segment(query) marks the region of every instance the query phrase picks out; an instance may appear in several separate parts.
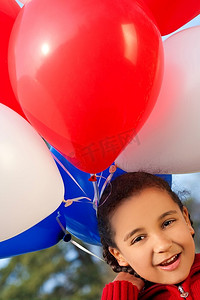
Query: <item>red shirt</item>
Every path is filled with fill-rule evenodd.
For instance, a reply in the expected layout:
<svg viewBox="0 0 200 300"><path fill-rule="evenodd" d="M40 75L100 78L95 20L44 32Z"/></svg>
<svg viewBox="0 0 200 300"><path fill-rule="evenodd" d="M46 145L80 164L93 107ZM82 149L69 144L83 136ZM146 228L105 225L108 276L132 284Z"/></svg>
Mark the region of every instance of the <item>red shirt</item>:
<svg viewBox="0 0 200 300"><path fill-rule="evenodd" d="M173 300L177 299L196 300L200 300L200 254L196 254L194 264L193 264L189 275L184 282L180 285L175 285L155 284L143 291L139 292L136 286L131 283L127 281L115 281L106 285L103 292L101 300L137 300L135 299L142 300L150 299L157 300Z"/></svg>

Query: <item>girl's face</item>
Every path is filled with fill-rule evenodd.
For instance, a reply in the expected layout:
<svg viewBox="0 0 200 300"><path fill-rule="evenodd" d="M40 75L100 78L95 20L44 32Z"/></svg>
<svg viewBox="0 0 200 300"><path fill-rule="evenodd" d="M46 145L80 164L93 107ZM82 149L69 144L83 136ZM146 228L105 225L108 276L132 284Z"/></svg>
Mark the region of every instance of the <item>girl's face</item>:
<svg viewBox="0 0 200 300"><path fill-rule="evenodd" d="M195 252L195 247L192 235L195 232L191 226L186 208L181 212L180 208L172 199L166 191L156 188L147 188L137 195L129 198L119 206L111 218L111 225L115 233L114 237L117 247L109 249L118 261L119 265L124 266L130 265L140 276L149 281L157 283L168 284L176 284L182 281L188 276L194 260Z"/></svg>

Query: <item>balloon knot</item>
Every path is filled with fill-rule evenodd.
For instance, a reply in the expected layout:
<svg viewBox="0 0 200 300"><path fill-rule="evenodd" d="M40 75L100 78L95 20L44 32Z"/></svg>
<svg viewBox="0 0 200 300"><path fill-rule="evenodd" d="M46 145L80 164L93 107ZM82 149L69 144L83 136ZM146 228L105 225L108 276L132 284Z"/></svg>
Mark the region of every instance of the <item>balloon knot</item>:
<svg viewBox="0 0 200 300"><path fill-rule="evenodd" d="M88 180L92 182L98 181L97 180L96 175L92 175Z"/></svg>
<svg viewBox="0 0 200 300"><path fill-rule="evenodd" d="M67 242L71 241L71 237L72 239L71 234L65 234L64 238L63 236L63 241L66 242Z"/></svg>
<svg viewBox="0 0 200 300"><path fill-rule="evenodd" d="M117 166L115 165L111 165L109 169L109 173L113 174L117 169Z"/></svg>

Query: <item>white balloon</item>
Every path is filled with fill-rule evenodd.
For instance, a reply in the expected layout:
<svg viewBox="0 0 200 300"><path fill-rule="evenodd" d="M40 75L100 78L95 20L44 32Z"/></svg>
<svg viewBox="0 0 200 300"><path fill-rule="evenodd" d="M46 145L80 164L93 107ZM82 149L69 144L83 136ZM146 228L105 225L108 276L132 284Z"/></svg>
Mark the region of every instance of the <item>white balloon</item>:
<svg viewBox="0 0 200 300"><path fill-rule="evenodd" d="M64 186L60 174L48 148L45 143L32 126L19 115L4 105L0 103L0 242L8 239L30 228L45 218L58 208L64 198Z"/></svg>
<svg viewBox="0 0 200 300"><path fill-rule="evenodd" d="M137 136L125 149L117 159L116 162L119 167L128 172L141 170L153 173L163 173L168 174L200 172L200 25L178 32L167 39L164 43L165 62L163 83L161 89L157 102L150 116Z"/></svg>

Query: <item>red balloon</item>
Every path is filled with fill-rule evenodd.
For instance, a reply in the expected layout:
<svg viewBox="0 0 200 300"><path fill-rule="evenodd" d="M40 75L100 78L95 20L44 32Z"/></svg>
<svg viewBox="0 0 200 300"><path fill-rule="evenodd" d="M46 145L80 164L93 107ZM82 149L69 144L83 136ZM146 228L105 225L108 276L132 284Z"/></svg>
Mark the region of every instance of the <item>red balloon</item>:
<svg viewBox="0 0 200 300"><path fill-rule="evenodd" d="M199 14L200 14L200 1L198 0L189 0L191 1L185 0L140 0L138 1L143 1L151 11L157 23L159 29L161 33L161 35L165 35L169 34L173 32L194 18Z"/></svg>
<svg viewBox="0 0 200 300"><path fill-rule="evenodd" d="M17 101L12 89L9 77L8 70L8 48L9 40L12 28L15 20L20 10L19 5L13 0L0 0L0 38L1 42L0 51L0 102L8 106L20 114L25 118L25 116L22 110L18 101Z"/></svg>
<svg viewBox="0 0 200 300"><path fill-rule="evenodd" d="M58 150L74 165L85 172L96 173L105 169L110 165L138 131L147 119L155 103L161 85L163 69L163 47L160 33L151 18L132 0L122 0L118 1L108 0L58 0L35 0L27 3L17 18L11 37L9 53L9 63L10 75L13 87L28 119L38 131L52 146Z"/></svg>

